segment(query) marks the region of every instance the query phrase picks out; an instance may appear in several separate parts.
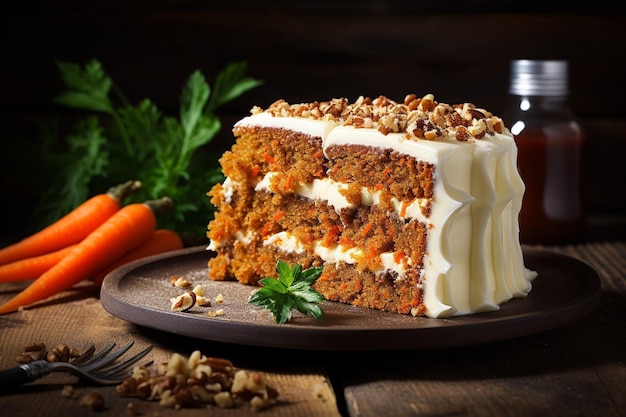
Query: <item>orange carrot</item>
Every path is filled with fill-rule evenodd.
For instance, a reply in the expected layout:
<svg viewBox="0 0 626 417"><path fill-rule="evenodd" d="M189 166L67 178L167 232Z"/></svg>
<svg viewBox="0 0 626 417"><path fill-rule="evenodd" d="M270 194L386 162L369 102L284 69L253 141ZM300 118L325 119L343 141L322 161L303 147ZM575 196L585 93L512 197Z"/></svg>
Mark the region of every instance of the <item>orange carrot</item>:
<svg viewBox="0 0 626 417"><path fill-rule="evenodd" d="M157 229L149 240L143 244L127 253L95 274L92 278L94 285L99 287L107 274L119 267L129 262L143 258L148 256L155 255L183 248L183 242L179 235L174 231L166 229Z"/></svg>
<svg viewBox="0 0 626 417"><path fill-rule="evenodd" d="M69 246L56 251L37 256L19 260L4 265L0 265L0 283L11 282L15 282L33 279L37 278L57 263L71 251L76 245Z"/></svg>
<svg viewBox="0 0 626 417"><path fill-rule="evenodd" d="M139 190L141 183L137 181L129 181L109 189L106 193L97 195L87 200L63 217L52 224L16 243L0 249L0 265L48 253L73 244L77 244L120 209L124 199Z"/></svg>
<svg viewBox="0 0 626 417"><path fill-rule="evenodd" d="M47 298L67 289L94 274L126 253L147 241L155 231L157 215L172 207L172 199L165 197L161 199L149 201L142 204L137 203L128 205L119 210L104 223L91 233L60 261L22 291L0 306L0 314L12 312Z"/></svg>

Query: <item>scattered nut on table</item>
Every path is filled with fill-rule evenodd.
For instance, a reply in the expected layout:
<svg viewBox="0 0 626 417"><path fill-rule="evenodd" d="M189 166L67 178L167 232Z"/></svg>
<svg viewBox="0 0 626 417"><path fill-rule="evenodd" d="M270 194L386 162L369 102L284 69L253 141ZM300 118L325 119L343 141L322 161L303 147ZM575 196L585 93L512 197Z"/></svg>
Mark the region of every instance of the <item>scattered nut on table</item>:
<svg viewBox="0 0 626 417"><path fill-rule="evenodd" d="M46 360L49 362L67 362L81 355L80 352L76 347L70 347L66 344L60 344L49 352L47 349L45 343L34 343L34 344L26 346L23 351L17 355L16 360L19 363L24 364L39 360Z"/></svg>
<svg viewBox="0 0 626 417"><path fill-rule="evenodd" d="M136 416L141 415L141 412L137 404L133 402L129 402L126 407L126 413L131 414L129 415Z"/></svg>
<svg viewBox="0 0 626 417"><path fill-rule="evenodd" d="M194 351L188 359L177 353L173 354L169 361L160 365L155 375L146 368L138 366L133 369L133 375L125 380L115 388L121 396L135 397L145 400L158 402L161 406L178 409L192 407L199 404L211 404L223 408L235 407L239 405L246 404L254 410L259 410L269 407L277 402L278 392L269 385L262 374L258 372L250 372L238 369L227 359L202 356L201 351Z"/></svg>
<svg viewBox="0 0 626 417"><path fill-rule="evenodd" d="M97 390L93 390L88 394L81 399L81 405L86 407L93 411L100 411L104 409L104 399L101 393Z"/></svg>

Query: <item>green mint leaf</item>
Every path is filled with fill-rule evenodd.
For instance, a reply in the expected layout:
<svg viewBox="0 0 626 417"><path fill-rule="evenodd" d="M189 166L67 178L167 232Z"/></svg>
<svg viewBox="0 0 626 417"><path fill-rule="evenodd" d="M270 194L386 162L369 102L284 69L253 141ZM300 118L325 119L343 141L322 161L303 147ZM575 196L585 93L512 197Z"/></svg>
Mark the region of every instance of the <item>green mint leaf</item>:
<svg viewBox="0 0 626 417"><path fill-rule="evenodd" d="M276 302L270 305L271 306L270 310L271 310L275 318L276 324L283 324L287 322L292 316L293 303L290 299L286 299L282 302Z"/></svg>
<svg viewBox="0 0 626 417"><path fill-rule="evenodd" d="M316 303L320 302L324 300L323 296L316 291L310 288L304 290L292 290L292 293L297 296L297 298L305 301L311 303Z"/></svg>
<svg viewBox="0 0 626 417"><path fill-rule="evenodd" d="M316 268L311 268L307 270L303 271L300 277L300 281L305 283L309 285L312 285L317 279L321 274L323 269L322 267L318 267Z"/></svg>
<svg viewBox="0 0 626 417"><path fill-rule="evenodd" d="M267 277L260 280L261 288L250 297L248 303L271 310L277 324L283 324L291 318L291 312L294 308L306 315L310 315L318 319L323 319L323 312L318 303L324 301L324 297L311 287L322 272L323 268L313 268L303 271L301 265L297 264L292 267L280 259L276 264L277 278Z"/></svg>
<svg viewBox="0 0 626 417"><path fill-rule="evenodd" d="M273 292L265 287L260 289L250 297L249 302L251 304L256 305L261 307L265 307L273 303L271 296L273 295Z"/></svg>
<svg viewBox="0 0 626 417"><path fill-rule="evenodd" d="M297 299L295 302L295 308L300 312L307 315L310 315L318 319L323 319L323 312L321 308L317 303L309 302L305 302L301 300Z"/></svg>
<svg viewBox="0 0 626 417"><path fill-rule="evenodd" d="M278 274L278 280L283 283L286 288L289 288L292 284L295 278L295 275L301 271L301 265L295 265L292 270L287 263L281 260L277 262L276 270Z"/></svg>
<svg viewBox="0 0 626 417"><path fill-rule="evenodd" d="M271 278L265 278L259 281L264 287L264 289L270 290L282 294L286 294L289 290L289 286L285 284L282 280L279 280Z"/></svg>

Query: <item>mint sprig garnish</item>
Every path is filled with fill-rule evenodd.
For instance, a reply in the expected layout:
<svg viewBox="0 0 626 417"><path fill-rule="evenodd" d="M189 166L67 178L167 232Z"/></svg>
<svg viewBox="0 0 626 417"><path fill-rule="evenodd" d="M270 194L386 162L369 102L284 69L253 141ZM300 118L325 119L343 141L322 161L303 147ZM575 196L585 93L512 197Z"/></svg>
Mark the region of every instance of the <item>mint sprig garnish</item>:
<svg viewBox="0 0 626 417"><path fill-rule="evenodd" d="M263 286L249 298L249 303L271 311L277 324L285 324L292 316L292 310L296 309L301 313L312 316L318 319L323 319L323 312L319 303L324 300L323 296L311 287L322 273L322 267L312 268L303 271L301 265L297 264L292 267L281 259L277 263L276 270L278 274L277 278L269 277L263 278L258 282Z"/></svg>

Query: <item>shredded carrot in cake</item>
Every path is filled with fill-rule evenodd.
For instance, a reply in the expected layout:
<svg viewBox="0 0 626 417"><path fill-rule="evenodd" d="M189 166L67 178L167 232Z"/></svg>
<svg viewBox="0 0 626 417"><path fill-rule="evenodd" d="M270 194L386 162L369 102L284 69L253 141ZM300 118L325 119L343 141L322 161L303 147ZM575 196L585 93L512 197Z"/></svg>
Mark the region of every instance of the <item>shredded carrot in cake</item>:
<svg viewBox="0 0 626 417"><path fill-rule="evenodd" d="M272 226L271 222L268 222L264 224L264 226L260 229L260 233L263 238L267 237L271 232Z"/></svg>
<svg viewBox="0 0 626 417"><path fill-rule="evenodd" d="M409 205L409 203L407 202L403 202L402 205L400 213L401 218L406 216L406 212Z"/></svg>
<svg viewBox="0 0 626 417"><path fill-rule="evenodd" d="M344 246L349 247L354 247L355 245L355 244L354 240L348 237L346 237L342 236L339 240L339 243Z"/></svg>
<svg viewBox="0 0 626 417"><path fill-rule="evenodd" d="M365 236L371 231L374 226L373 222L369 222L362 230L361 229L360 236L364 237Z"/></svg>
<svg viewBox="0 0 626 417"><path fill-rule="evenodd" d="M287 190L291 190L293 185L293 177L292 175L288 175L286 179L285 185L285 189Z"/></svg>
<svg viewBox="0 0 626 417"><path fill-rule="evenodd" d="M285 212L282 210L280 211L279 211L274 215L272 219L275 221L277 221L281 219L285 216Z"/></svg>
<svg viewBox="0 0 626 417"><path fill-rule="evenodd" d="M315 281L320 282L325 282L330 280L331 278L330 274L326 273L322 273L322 275Z"/></svg>
<svg viewBox="0 0 626 417"><path fill-rule="evenodd" d="M339 227L336 225L331 225L327 230L321 242L322 246L328 247L335 243L339 237L340 231Z"/></svg>
<svg viewBox="0 0 626 417"><path fill-rule="evenodd" d="M276 161L274 157L266 153L264 153L261 155L263 159L267 162L271 164L274 164Z"/></svg>

